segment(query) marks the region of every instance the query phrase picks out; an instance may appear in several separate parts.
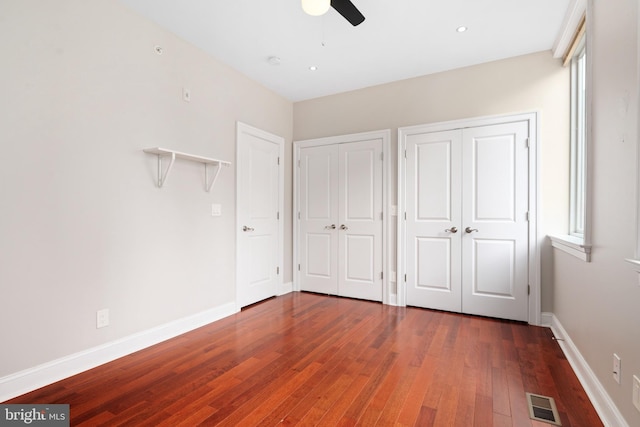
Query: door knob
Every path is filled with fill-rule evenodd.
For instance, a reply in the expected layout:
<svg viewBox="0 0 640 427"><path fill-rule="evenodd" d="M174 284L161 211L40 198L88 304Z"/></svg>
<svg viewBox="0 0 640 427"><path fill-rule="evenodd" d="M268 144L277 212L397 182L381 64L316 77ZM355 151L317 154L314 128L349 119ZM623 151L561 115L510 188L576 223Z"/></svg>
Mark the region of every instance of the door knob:
<svg viewBox="0 0 640 427"><path fill-rule="evenodd" d="M473 229L470 227L466 227L465 230L466 233L470 233L479 231L477 229Z"/></svg>
<svg viewBox="0 0 640 427"><path fill-rule="evenodd" d="M343 223L340 227L341 230L346 230L349 228L345 225Z"/></svg>
<svg viewBox="0 0 640 427"><path fill-rule="evenodd" d="M457 233L458 229L456 227L452 227L448 229L445 229L445 233L446 232L455 233L453 234Z"/></svg>
<svg viewBox="0 0 640 427"><path fill-rule="evenodd" d="M334 224L330 224L332 225L325 226L325 229L336 229L336 225Z"/></svg>
<svg viewBox="0 0 640 427"><path fill-rule="evenodd" d="M245 232L250 232L254 231L254 228L250 227L249 227L245 225L246 226L243 226L242 230Z"/></svg>

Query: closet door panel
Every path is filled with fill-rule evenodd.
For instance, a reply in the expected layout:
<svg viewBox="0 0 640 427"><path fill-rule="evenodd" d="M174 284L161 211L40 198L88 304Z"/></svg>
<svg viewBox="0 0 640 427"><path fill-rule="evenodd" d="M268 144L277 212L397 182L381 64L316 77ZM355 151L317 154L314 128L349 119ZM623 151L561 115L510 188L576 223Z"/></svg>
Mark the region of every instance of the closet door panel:
<svg viewBox="0 0 640 427"><path fill-rule="evenodd" d="M461 284L460 229L461 215L460 173L461 139L458 130L432 133L419 133L407 136L406 143L406 199L407 261L406 274L407 304L410 305L459 312L461 308Z"/></svg>
<svg viewBox="0 0 640 427"><path fill-rule="evenodd" d="M300 162L300 267L300 290L336 295L338 291L337 280L338 246L337 233L338 211L338 150L336 146L321 146L301 149Z"/></svg>
<svg viewBox="0 0 640 427"><path fill-rule="evenodd" d="M376 140L339 144L339 228L338 232L339 248L339 279L338 284L340 296L379 301L382 299L382 158L382 140Z"/></svg>
<svg viewBox="0 0 640 427"><path fill-rule="evenodd" d="M529 193L528 178L528 150L527 146L528 122L516 122L463 129L463 227L471 232L464 233L462 246L463 268L463 312L468 313L523 321L528 319L528 222L527 217Z"/></svg>

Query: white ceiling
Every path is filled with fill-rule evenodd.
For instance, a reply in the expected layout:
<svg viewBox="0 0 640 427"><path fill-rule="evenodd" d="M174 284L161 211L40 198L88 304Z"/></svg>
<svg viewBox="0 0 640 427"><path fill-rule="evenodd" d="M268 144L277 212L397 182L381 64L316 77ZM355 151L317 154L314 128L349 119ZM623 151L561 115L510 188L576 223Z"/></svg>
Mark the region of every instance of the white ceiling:
<svg viewBox="0 0 640 427"><path fill-rule="evenodd" d="M119 0L125 4L225 63L291 101L298 101L515 56L551 49L560 31L570 0L351 0L367 18L360 26L353 27L333 9L321 17L308 16L301 9L300 0ZM267 59L272 56L280 57L280 65L270 65ZM470 28L462 34L455 31L461 24ZM308 70L311 65L318 66L317 72Z"/></svg>

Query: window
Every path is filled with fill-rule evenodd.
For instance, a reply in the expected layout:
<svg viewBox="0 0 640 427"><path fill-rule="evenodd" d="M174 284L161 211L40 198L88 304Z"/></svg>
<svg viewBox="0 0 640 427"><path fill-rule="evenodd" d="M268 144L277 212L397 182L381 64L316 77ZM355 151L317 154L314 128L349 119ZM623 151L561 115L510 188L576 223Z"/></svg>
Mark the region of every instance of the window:
<svg viewBox="0 0 640 427"><path fill-rule="evenodd" d="M564 66L571 64L571 137L570 191L569 210L569 227L568 234L559 236L550 236L552 246L588 262L590 261L591 245L589 229L589 213L588 204L589 194L588 177L589 117L590 60L588 52L587 33L587 23L584 16L579 20L574 20L578 25L564 56Z"/></svg>
<svg viewBox="0 0 640 427"><path fill-rule="evenodd" d="M576 52L571 59L571 156L570 183L571 187L570 208L570 235L584 240L585 220L585 200L586 188L585 184L586 154L586 57L585 38L583 34L577 44Z"/></svg>

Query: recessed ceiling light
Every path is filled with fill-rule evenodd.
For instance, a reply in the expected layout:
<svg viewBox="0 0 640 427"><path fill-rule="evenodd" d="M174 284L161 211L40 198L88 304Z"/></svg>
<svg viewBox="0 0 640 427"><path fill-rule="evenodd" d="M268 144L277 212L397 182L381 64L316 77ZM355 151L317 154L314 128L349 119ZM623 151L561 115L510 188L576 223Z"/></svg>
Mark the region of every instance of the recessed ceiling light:
<svg viewBox="0 0 640 427"><path fill-rule="evenodd" d="M460 26L455 30L460 33L467 31L468 28L465 26Z"/></svg>
<svg viewBox="0 0 640 427"><path fill-rule="evenodd" d="M317 71L318 67L316 66L310 66L309 69L311 71Z"/></svg>

